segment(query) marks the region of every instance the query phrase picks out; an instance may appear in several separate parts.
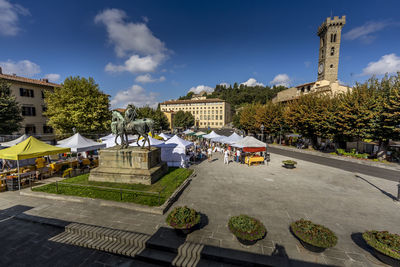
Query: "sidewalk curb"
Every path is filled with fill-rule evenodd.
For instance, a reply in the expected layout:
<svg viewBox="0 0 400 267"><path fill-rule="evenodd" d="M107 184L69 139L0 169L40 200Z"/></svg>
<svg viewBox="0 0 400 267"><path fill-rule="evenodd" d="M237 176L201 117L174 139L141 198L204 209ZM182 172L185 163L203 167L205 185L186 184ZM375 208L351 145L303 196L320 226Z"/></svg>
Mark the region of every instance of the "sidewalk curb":
<svg viewBox="0 0 400 267"><path fill-rule="evenodd" d="M386 164L384 163L366 161L345 157L336 155L326 154L321 152L315 151L310 151L299 149L278 145L268 144L269 147L295 152L306 154L323 157L326 158L335 159L349 162L356 163L362 165L370 166L375 167L387 169L389 170L400 171L400 166L396 166L395 164L391 163ZM391 164L395 166L388 166L388 164Z"/></svg>

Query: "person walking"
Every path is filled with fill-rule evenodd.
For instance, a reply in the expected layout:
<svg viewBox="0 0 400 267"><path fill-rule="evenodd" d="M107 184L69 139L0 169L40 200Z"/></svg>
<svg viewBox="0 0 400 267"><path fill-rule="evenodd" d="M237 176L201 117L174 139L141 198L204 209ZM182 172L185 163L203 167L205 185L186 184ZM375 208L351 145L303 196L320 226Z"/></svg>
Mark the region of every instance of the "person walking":
<svg viewBox="0 0 400 267"><path fill-rule="evenodd" d="M229 153L230 155L229 150L225 150L224 155L224 164L229 164Z"/></svg>
<svg viewBox="0 0 400 267"><path fill-rule="evenodd" d="M212 158L212 150L211 146L210 146L207 151L208 161L209 162L211 162Z"/></svg>
<svg viewBox="0 0 400 267"><path fill-rule="evenodd" d="M240 150L241 149L237 149L236 152L236 162L239 163L240 153L241 155Z"/></svg>

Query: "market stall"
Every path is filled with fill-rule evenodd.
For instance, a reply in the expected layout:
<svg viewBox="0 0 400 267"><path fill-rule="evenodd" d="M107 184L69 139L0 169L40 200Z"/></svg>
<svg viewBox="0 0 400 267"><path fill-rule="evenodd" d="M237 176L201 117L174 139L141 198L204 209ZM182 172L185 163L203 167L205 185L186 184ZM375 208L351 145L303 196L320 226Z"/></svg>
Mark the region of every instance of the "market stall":
<svg viewBox="0 0 400 267"><path fill-rule="evenodd" d="M166 133L162 133L158 135L163 138L164 142L165 141L171 138L172 136L173 135L164 134Z"/></svg>
<svg viewBox="0 0 400 267"><path fill-rule="evenodd" d="M84 137L78 133L66 139L59 141L57 147L71 148L71 152L75 152L75 153L79 152L83 152L96 150L107 147L105 143L99 143L92 140Z"/></svg>
<svg viewBox="0 0 400 267"><path fill-rule="evenodd" d="M152 146L156 146L164 143L165 142L151 137L149 136L150 145ZM144 141L144 139L142 136L138 141L130 144L130 146L142 146ZM148 143L146 142L145 146L148 146Z"/></svg>
<svg viewBox="0 0 400 267"><path fill-rule="evenodd" d="M201 136L206 139L210 139L220 137L222 136L217 134L213 131L208 134Z"/></svg>
<svg viewBox="0 0 400 267"><path fill-rule="evenodd" d="M70 152L71 148L62 148L50 145L39 140L33 137L29 137L29 138L18 144L8 148L0 150L0 159L15 160L17 161L17 172L6 177L12 181L12 186L18 185L18 189L20 189L21 183L21 177L25 177L21 170L20 171L19 161L23 159L37 158L50 155Z"/></svg>
<svg viewBox="0 0 400 267"><path fill-rule="evenodd" d="M264 157L256 154L256 153L261 152L265 152L267 144L251 136L248 136L244 138L233 143L231 146L239 148L241 148L247 155L245 158L245 164L251 165L252 164L257 163L255 164L264 163Z"/></svg>
<svg viewBox="0 0 400 267"><path fill-rule="evenodd" d="M176 135L174 135L174 136L165 142L165 143L157 146L161 148L161 160L168 163L166 164L169 166L178 167L182 167L186 166L186 165L189 160L190 156L186 153L188 148L193 146L195 144L192 142L190 142L180 138Z"/></svg>

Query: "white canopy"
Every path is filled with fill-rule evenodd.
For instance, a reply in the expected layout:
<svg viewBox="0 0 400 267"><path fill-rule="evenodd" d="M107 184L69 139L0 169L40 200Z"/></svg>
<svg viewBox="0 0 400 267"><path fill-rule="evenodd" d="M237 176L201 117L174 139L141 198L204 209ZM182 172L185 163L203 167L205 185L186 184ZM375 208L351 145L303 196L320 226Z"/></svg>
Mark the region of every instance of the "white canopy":
<svg viewBox="0 0 400 267"><path fill-rule="evenodd" d="M111 138L115 138L115 135L111 133L111 134L108 135L100 138L100 140L104 141Z"/></svg>
<svg viewBox="0 0 400 267"><path fill-rule="evenodd" d="M160 133L162 134L157 135L163 138L165 140L167 140L171 138L172 136L169 135L164 133Z"/></svg>
<svg viewBox="0 0 400 267"><path fill-rule="evenodd" d="M57 146L60 147L71 148L72 153L73 152L82 152L95 150L106 147L106 144L96 142L90 139L88 139L84 137L78 133L66 139L59 141Z"/></svg>
<svg viewBox="0 0 400 267"><path fill-rule="evenodd" d="M112 138L110 138L102 141L103 144L107 144L106 145L107 148L116 146L117 144L115 142L115 136ZM139 137L136 135L128 135L128 142L130 142L135 140ZM121 140L119 136L118 135L117 142L120 146L121 143Z"/></svg>
<svg viewBox="0 0 400 267"><path fill-rule="evenodd" d="M193 131L189 129L186 130L182 133L184 134L188 134L193 133Z"/></svg>
<svg viewBox="0 0 400 267"><path fill-rule="evenodd" d="M21 136L16 139L6 142L2 143L0 143L0 146L5 147L10 147L15 145L27 139L29 137L25 134Z"/></svg>
<svg viewBox="0 0 400 267"><path fill-rule="evenodd" d="M196 133L195 132L195 136L199 136L206 135L206 133L201 131L200 131Z"/></svg>
<svg viewBox="0 0 400 267"><path fill-rule="evenodd" d="M185 148L189 147L193 145L193 142L185 141L187 140L182 139L176 135L174 135L174 136L165 142L165 144L177 144L178 147Z"/></svg>
<svg viewBox="0 0 400 267"><path fill-rule="evenodd" d="M164 143L165 142L151 137L149 135L150 145L152 146L156 146ZM142 146L144 141L144 138L142 138L136 142L130 144L130 146ZM146 142L145 146L148 146L148 143Z"/></svg>
<svg viewBox="0 0 400 267"><path fill-rule="evenodd" d="M263 142L251 136L246 136L246 137L238 141L233 143L232 146L237 147L243 148L246 147L250 147L254 148L259 147L266 147L266 143Z"/></svg>
<svg viewBox="0 0 400 267"><path fill-rule="evenodd" d="M203 138L210 139L218 137L221 137L221 135L216 134L213 130L211 133L204 135L203 134Z"/></svg>
<svg viewBox="0 0 400 267"><path fill-rule="evenodd" d="M220 137L211 138L212 143L213 142L224 143L226 142L224 142L226 138L229 138L226 136L218 136Z"/></svg>
<svg viewBox="0 0 400 267"><path fill-rule="evenodd" d="M223 139L222 142L228 144L232 144L238 141L243 139L244 138L234 132L230 136Z"/></svg>

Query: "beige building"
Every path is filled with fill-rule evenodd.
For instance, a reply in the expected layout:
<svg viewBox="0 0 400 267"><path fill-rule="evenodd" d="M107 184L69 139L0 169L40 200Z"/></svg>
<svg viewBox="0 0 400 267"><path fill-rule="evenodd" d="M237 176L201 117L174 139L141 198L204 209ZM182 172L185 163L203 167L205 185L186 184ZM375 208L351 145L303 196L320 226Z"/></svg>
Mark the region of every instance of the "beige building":
<svg viewBox="0 0 400 267"><path fill-rule="evenodd" d="M225 125L231 122L231 109L230 104L223 100L215 98L213 99L206 99L206 97L202 97L196 96L196 99L184 100L174 100L166 101L160 104L161 109L167 117L170 123L171 129L173 128L172 122L174 113L181 110L185 112L191 112L191 113L195 119L195 126L199 128L221 128Z"/></svg>
<svg viewBox="0 0 400 267"><path fill-rule="evenodd" d="M325 93L333 96L339 93L344 93L352 88L339 84L338 77L339 56L341 37L341 31L346 22L346 17L344 16L340 17L336 16L334 18L328 17L321 25L318 29L317 34L320 38L317 80L318 81L296 86L280 92L277 95L272 101L275 102L284 102L292 100L299 97L304 94L313 93Z"/></svg>
<svg viewBox="0 0 400 267"><path fill-rule="evenodd" d="M49 90L54 90L55 87L60 87L61 85L49 82L48 79L41 79L41 80L22 77L14 75L3 74L0 67L0 79L3 79L11 85L11 94L15 96L17 101L21 106L23 119L22 128L18 134L23 134L38 135L44 137L43 139L48 140L54 139L53 130L51 127L46 124L47 119L43 114L46 110L44 99L44 91Z"/></svg>

